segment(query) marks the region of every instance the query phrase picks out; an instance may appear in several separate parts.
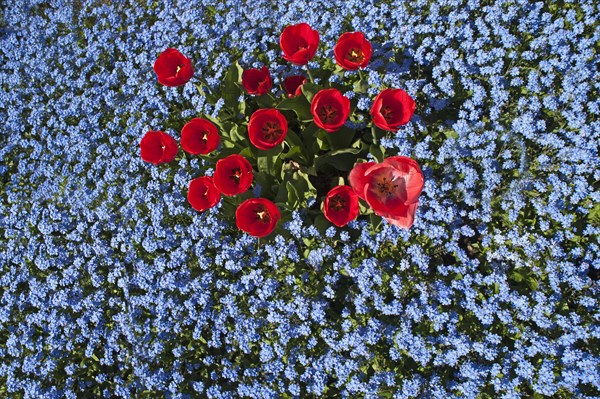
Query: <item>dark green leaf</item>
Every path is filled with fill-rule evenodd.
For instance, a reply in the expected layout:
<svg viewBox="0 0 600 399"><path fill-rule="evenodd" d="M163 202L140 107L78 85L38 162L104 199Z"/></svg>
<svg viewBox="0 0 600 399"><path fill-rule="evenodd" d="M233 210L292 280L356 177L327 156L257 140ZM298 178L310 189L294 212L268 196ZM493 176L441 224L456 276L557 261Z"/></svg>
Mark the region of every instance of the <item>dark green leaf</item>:
<svg viewBox="0 0 600 399"><path fill-rule="evenodd" d="M226 72L220 87L221 93L220 93L225 103L225 106L237 112L239 111L239 98L242 93L242 91L239 85L243 71L243 69L237 61L230 66Z"/></svg>
<svg viewBox="0 0 600 399"><path fill-rule="evenodd" d="M313 121L313 116L311 112L310 105L307 99L303 96L296 96L296 97L284 99L278 104L276 108L280 110L291 110L295 112L298 117L299 121Z"/></svg>
<svg viewBox="0 0 600 399"><path fill-rule="evenodd" d="M311 102L315 94L319 91L323 89L322 87L313 83L307 82L301 86L301 89L304 95L309 102Z"/></svg>
<svg viewBox="0 0 600 399"><path fill-rule="evenodd" d="M325 136L329 144L330 148L335 149L342 149L350 146L355 134L354 130L345 126L343 126L335 132L329 133L327 131Z"/></svg>

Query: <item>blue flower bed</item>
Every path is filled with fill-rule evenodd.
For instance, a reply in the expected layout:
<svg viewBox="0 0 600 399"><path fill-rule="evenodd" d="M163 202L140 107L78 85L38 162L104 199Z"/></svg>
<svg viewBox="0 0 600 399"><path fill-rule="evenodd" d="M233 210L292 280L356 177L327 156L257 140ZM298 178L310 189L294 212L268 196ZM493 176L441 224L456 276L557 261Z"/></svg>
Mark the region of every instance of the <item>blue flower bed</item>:
<svg viewBox="0 0 600 399"><path fill-rule="evenodd" d="M0 396L14 398L312 398L600 398L600 249L597 242L600 234L600 11L595 1L497 2L438 0L402 2L325 1L255 1L195 2L90 0L82 1L7 1L0 17L0 143ZM157 167L140 160L139 142L145 131L163 129L178 139L182 125L197 114L215 114L193 84L173 89L159 85L151 66L162 50L174 46L193 60L196 73L214 86L237 57L245 68L268 65L277 83L296 68L282 60L277 38L285 26L305 21L320 33L322 42L317 59L332 59L335 40L346 31L362 31L373 45L373 58L365 72L372 87L358 105L367 111L380 87L402 87L418 102L415 117L384 145L419 161L426 179L414 226L409 231L384 223L377 229L362 217L343 228L331 227L322 232L297 211L276 238L258 241L222 220L218 207L199 214L185 200L188 182L207 171L203 161L180 153L175 162Z"/></svg>

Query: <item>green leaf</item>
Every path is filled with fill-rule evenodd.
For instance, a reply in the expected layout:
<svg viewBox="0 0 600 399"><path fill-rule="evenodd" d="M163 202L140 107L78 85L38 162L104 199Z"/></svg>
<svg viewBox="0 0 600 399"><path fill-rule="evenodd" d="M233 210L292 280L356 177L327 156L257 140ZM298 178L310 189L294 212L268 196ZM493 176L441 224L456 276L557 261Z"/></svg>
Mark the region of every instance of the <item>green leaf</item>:
<svg viewBox="0 0 600 399"><path fill-rule="evenodd" d="M287 203L291 208L295 208L299 205L300 201L300 196L297 190L292 183L293 182L287 181L285 186L287 191Z"/></svg>
<svg viewBox="0 0 600 399"><path fill-rule="evenodd" d="M277 109L282 110L291 110L295 112L299 120L305 122L313 120L313 116L311 112L310 104L307 99L303 96L296 96L296 97L284 99L276 106Z"/></svg>
<svg viewBox="0 0 600 399"><path fill-rule="evenodd" d="M362 79L358 81L353 85L353 90L354 92L364 94L368 92L369 86L369 85L367 80Z"/></svg>
<svg viewBox="0 0 600 399"><path fill-rule="evenodd" d="M513 271L509 276L510 279L518 283L524 280L522 274L516 271Z"/></svg>
<svg viewBox="0 0 600 399"><path fill-rule="evenodd" d="M383 146L379 145L371 144L369 148L369 152L378 162L382 162L385 157L385 149Z"/></svg>
<svg viewBox="0 0 600 399"><path fill-rule="evenodd" d="M527 284L530 289L534 291L538 290L539 286L539 284L537 280L533 277L528 277L527 280Z"/></svg>
<svg viewBox="0 0 600 399"><path fill-rule="evenodd" d="M322 87L313 83L307 82L301 86L301 89L304 95L309 102L311 102L315 94L319 91L323 89Z"/></svg>
<svg viewBox="0 0 600 399"><path fill-rule="evenodd" d="M247 127L242 125L238 125L236 126L234 125L230 131L230 136L232 140L237 142L239 143L243 142L247 140Z"/></svg>
<svg viewBox="0 0 600 399"><path fill-rule="evenodd" d="M590 211L588 214L587 218L590 224L597 227L600 226L600 202L599 202L594 205L594 206Z"/></svg>
<svg viewBox="0 0 600 399"><path fill-rule="evenodd" d="M326 219L326 218L323 214L319 214L315 217L314 221L314 225L323 235L327 229L333 225L330 221Z"/></svg>
<svg viewBox="0 0 600 399"><path fill-rule="evenodd" d="M275 101L270 95L267 94L263 95L254 97L256 104L261 108L273 108L275 105Z"/></svg>
<svg viewBox="0 0 600 399"><path fill-rule="evenodd" d="M364 152L365 148L346 148L329 152L316 158L314 163L317 168L318 169L327 164L341 171L350 171L360 156L361 152Z"/></svg>
<svg viewBox="0 0 600 399"><path fill-rule="evenodd" d="M234 110L239 111L239 98L242 93L240 86L241 76L243 72L243 69L236 60L228 69L226 72L220 87L222 97L225 103L225 106Z"/></svg>
<svg viewBox="0 0 600 399"><path fill-rule="evenodd" d="M196 85L196 87L200 95L204 97L206 101L207 102L212 105L216 104L219 98L214 94L212 92L210 87L202 83Z"/></svg>
<svg viewBox="0 0 600 399"><path fill-rule="evenodd" d="M253 159L255 156L250 146L248 146L241 150L239 154L240 155L248 159Z"/></svg>
<svg viewBox="0 0 600 399"><path fill-rule="evenodd" d="M342 149L350 146L355 135L355 131L353 129L343 126L335 132L330 133L326 132L325 136L331 149Z"/></svg>
<svg viewBox="0 0 600 399"><path fill-rule="evenodd" d="M318 150L322 151L326 151L330 149L329 141L327 135L329 134L323 130L319 130L315 139L316 147Z"/></svg>
<svg viewBox="0 0 600 399"><path fill-rule="evenodd" d="M288 152L281 155L281 159L290 159L295 160L299 162L301 162L305 161L305 159L303 155L302 150L300 146L293 146Z"/></svg>

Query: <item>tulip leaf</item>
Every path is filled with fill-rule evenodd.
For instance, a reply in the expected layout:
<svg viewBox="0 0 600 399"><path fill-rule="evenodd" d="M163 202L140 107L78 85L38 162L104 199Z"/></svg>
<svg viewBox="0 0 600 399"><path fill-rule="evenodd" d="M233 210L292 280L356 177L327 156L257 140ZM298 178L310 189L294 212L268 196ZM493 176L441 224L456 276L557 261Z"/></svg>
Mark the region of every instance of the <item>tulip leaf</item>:
<svg viewBox="0 0 600 399"><path fill-rule="evenodd" d="M311 102L315 94L319 91L323 89L322 87L313 83L307 82L301 86L301 89L304 95L309 102Z"/></svg>
<svg viewBox="0 0 600 399"><path fill-rule="evenodd" d="M295 208L299 205L300 201L300 196L298 192L298 191L290 181L287 181L285 186L287 191L287 197L288 195L287 203L289 207Z"/></svg>
<svg viewBox="0 0 600 399"><path fill-rule="evenodd" d="M275 104L273 99L270 95L266 94L264 95L254 97L254 99L257 105L261 108L273 108Z"/></svg>
<svg viewBox="0 0 600 399"><path fill-rule="evenodd" d="M378 162L382 162L384 160L385 156L385 149L382 145L371 144L369 148L369 152Z"/></svg>
<svg viewBox="0 0 600 399"><path fill-rule="evenodd" d="M230 135L231 139L239 143L242 143L247 140L247 128L242 125L238 125L233 127L230 131Z"/></svg>
<svg viewBox="0 0 600 399"><path fill-rule="evenodd" d="M200 95L204 97L206 101L207 102L211 105L215 105L219 99L219 97L213 93L209 86L203 83L199 83L201 84L196 85L196 87Z"/></svg>
<svg viewBox="0 0 600 399"><path fill-rule="evenodd" d="M227 69L220 88L221 94L227 108L237 111L235 113L236 115L239 110L239 98L242 93L242 91L239 85L243 71L243 69L236 60L228 69Z"/></svg>
<svg viewBox="0 0 600 399"><path fill-rule="evenodd" d="M327 229L333 225L330 221L326 219L326 217L322 214L318 214L315 218L313 224L314 222L314 226L318 229L321 234L324 234Z"/></svg>
<svg viewBox="0 0 600 399"><path fill-rule="evenodd" d="M240 155L248 159L251 159L255 157L251 147L249 146L247 147L246 147L239 152L239 156Z"/></svg>
<svg viewBox="0 0 600 399"><path fill-rule="evenodd" d="M281 155L281 158L285 160L290 159L295 160L299 162L304 162L306 161L302 152L302 149L298 146L293 146L288 152Z"/></svg>
<svg viewBox="0 0 600 399"><path fill-rule="evenodd" d="M365 94L367 93L370 86L369 85L367 80L366 79L362 79L356 82L355 82L353 86L354 92L358 93Z"/></svg>
<svg viewBox="0 0 600 399"><path fill-rule="evenodd" d="M327 133L325 136L329 144L330 148L335 149L339 149L348 147L351 144L355 134L354 130L345 126L343 126L336 131L331 133Z"/></svg>
<svg viewBox="0 0 600 399"><path fill-rule="evenodd" d="M332 151L328 153L318 157L315 160L315 165L318 169L327 164L332 166L337 169L341 171L347 171L351 170L357 160L357 156L363 149L356 149L348 148L346 149Z"/></svg>
<svg viewBox="0 0 600 399"><path fill-rule="evenodd" d="M277 109L282 110L291 110L295 112L299 120L305 122L313 120L313 116L311 112L310 104L304 96L296 96L296 97L284 99L276 107Z"/></svg>

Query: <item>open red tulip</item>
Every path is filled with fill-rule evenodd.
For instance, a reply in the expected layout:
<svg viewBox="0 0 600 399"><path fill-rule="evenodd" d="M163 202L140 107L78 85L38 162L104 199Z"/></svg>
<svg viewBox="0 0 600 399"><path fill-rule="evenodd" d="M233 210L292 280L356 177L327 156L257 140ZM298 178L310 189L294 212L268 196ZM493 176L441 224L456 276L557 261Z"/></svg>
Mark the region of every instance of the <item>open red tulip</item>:
<svg viewBox="0 0 600 399"><path fill-rule="evenodd" d="M202 118L194 118L187 123L183 128L181 134L181 147L187 152L194 155L201 154L208 154L216 149L220 142L220 137L218 133L218 128L213 123L206 119Z"/></svg>
<svg viewBox="0 0 600 399"><path fill-rule="evenodd" d="M331 222L337 226L342 227L357 217L359 212L359 205L358 197L351 187L347 186L338 186L330 190L325 199L323 209L324 216Z"/></svg>
<svg viewBox="0 0 600 399"><path fill-rule="evenodd" d="M326 131L330 133L337 131L346 121L350 113L350 101L347 97L343 96L341 92L334 88L321 90L316 93L311 102L311 110L315 124Z"/></svg>
<svg viewBox="0 0 600 399"><path fill-rule="evenodd" d="M240 155L236 154L233 154L217 161L213 178L215 185L224 195L231 196L243 193L249 188L253 180L253 175L252 168L247 159Z"/></svg>
<svg viewBox="0 0 600 399"><path fill-rule="evenodd" d="M298 65L305 65L315 56L319 43L319 35L317 31L312 29L307 23L301 23L300 24L289 26L284 29L280 37L280 46L283 52L283 58L292 63Z"/></svg>
<svg viewBox="0 0 600 399"><path fill-rule="evenodd" d="M355 70L359 68L364 68L370 60L372 53L372 47L371 45L362 32L346 32L340 36L337 43L334 47L334 52L337 64L347 70Z"/></svg>
<svg viewBox="0 0 600 399"><path fill-rule="evenodd" d="M255 237L265 237L273 231L281 217L280 212L276 204L269 200L264 198L251 198L241 203L236 211L236 224L239 229Z"/></svg>
<svg viewBox="0 0 600 399"><path fill-rule="evenodd" d="M267 150L273 148L282 143L286 136L288 128L287 120L283 114L276 109L259 109L252 114L248 123L248 133L250 141L254 146L262 150Z"/></svg>
<svg viewBox="0 0 600 399"><path fill-rule="evenodd" d="M194 70L190 59L185 56L175 48L168 48L159 55L154 64L154 70L160 83L166 86L179 86L184 84L192 78Z"/></svg>
<svg viewBox="0 0 600 399"><path fill-rule="evenodd" d="M208 176L203 176L190 181L187 198L192 207L196 210L202 212L216 205L220 201L221 195L219 191L214 184L212 177Z"/></svg>
<svg viewBox="0 0 600 399"><path fill-rule="evenodd" d="M398 131L400 126L407 124L412 117L416 108L416 103L408 93L401 89L391 89L387 88L378 94L374 101L370 112L374 124L382 129L389 131Z"/></svg>
<svg viewBox="0 0 600 399"><path fill-rule="evenodd" d="M366 201L376 214L385 218L389 222L400 227L408 229L412 226L418 203L418 198L424 186L424 178L417 162L407 157L395 156L384 159L381 163L369 162L355 165L349 176L350 184L357 195Z"/></svg>
<svg viewBox="0 0 600 399"><path fill-rule="evenodd" d="M140 143L141 157L144 161L152 163L157 165L170 162L174 159L178 152L178 146L175 139L163 131L148 131L142 139Z"/></svg>

